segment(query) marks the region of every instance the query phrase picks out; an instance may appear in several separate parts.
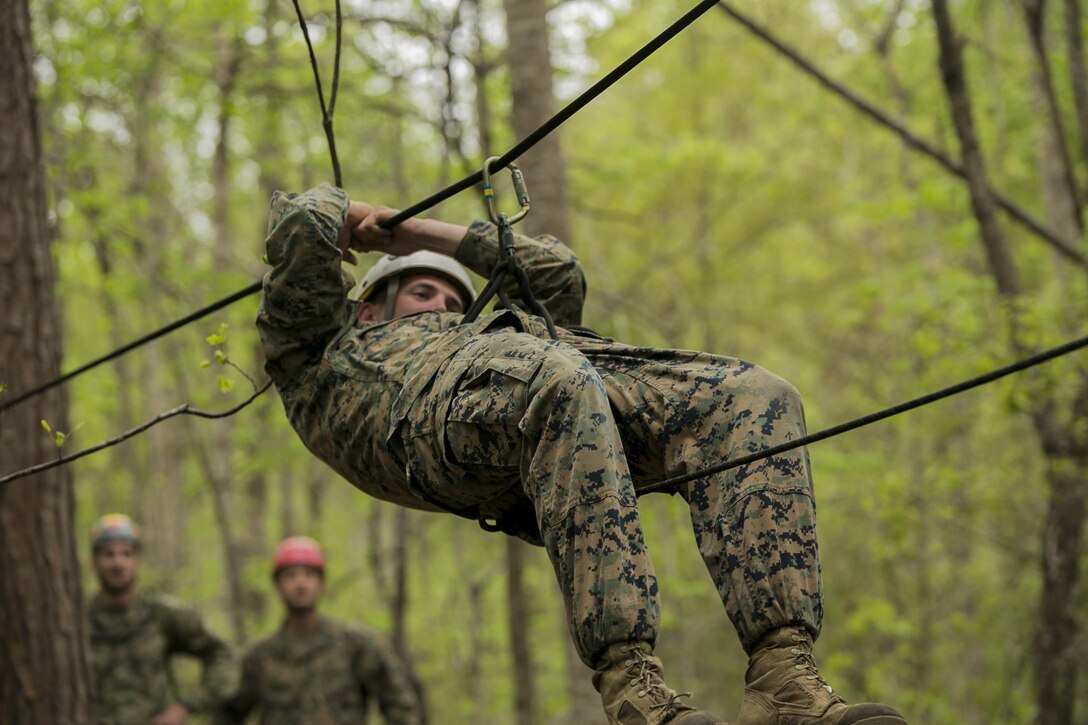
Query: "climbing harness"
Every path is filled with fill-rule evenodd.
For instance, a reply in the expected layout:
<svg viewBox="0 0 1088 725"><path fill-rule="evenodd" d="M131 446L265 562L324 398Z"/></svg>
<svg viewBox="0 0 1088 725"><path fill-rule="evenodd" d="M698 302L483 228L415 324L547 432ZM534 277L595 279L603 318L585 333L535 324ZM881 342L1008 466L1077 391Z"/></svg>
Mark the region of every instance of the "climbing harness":
<svg viewBox="0 0 1088 725"><path fill-rule="evenodd" d="M510 217L497 210L494 190L491 180L491 166L501 158L493 155L485 161L482 172L484 185L483 192L490 219L498 229L500 244L500 258L493 270L486 286L464 315L463 324L474 322L491 298L497 295L502 306L508 309L514 308L511 301L501 286L507 274L511 275L517 284L523 302L529 306L528 311L542 318L552 339L557 341L558 333L548 310L534 297L528 276L518 263L515 252L512 225L526 217L530 209L531 203L523 174L514 162L508 164L518 202L522 209Z"/></svg>

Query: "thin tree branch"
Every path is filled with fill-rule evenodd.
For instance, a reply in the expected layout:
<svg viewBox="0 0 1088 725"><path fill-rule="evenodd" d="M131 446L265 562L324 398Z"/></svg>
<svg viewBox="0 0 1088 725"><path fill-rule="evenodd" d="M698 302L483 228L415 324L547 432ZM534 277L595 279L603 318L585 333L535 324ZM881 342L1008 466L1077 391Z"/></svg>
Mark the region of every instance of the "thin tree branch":
<svg viewBox="0 0 1088 725"><path fill-rule="evenodd" d="M258 390L258 385L254 378L240 366L232 361L228 358L226 362L227 365L234 368L248 380L255 391Z"/></svg>
<svg viewBox="0 0 1088 725"><path fill-rule="evenodd" d="M365 26L383 23L412 35L424 38L433 43L439 43L437 35L429 29L410 20L388 16L379 16L369 15L367 16L347 16L349 21L357 22Z"/></svg>
<svg viewBox="0 0 1088 725"><path fill-rule="evenodd" d="M1010 253L996 213L995 195L988 183L984 159L978 142L968 89L962 51L962 41L956 34L946 0L933 0L932 6L936 25L939 48L939 65L952 117L959 141L973 210L978 224L990 269L1002 298L1013 301L1021 292L1016 267Z"/></svg>
<svg viewBox="0 0 1088 725"><path fill-rule="evenodd" d="M335 4L336 12L336 42L334 60L334 70L328 112L329 119L333 117L338 92L340 69L342 38L343 17L342 13L341 0L336 0Z"/></svg>
<svg viewBox="0 0 1088 725"><path fill-rule="evenodd" d="M890 43L896 29L898 17L902 12L905 5L905 0L896 0L896 4L889 13L885 22L882 28L874 41L874 45L880 55L885 56L888 54Z"/></svg>
<svg viewBox="0 0 1088 725"><path fill-rule="evenodd" d="M48 462L14 472L0 478L0 486L6 485L16 480L69 463L78 459L116 445L145 431L165 420L180 415L190 415L210 419L218 419L228 417L245 408L270 387L272 381L268 380L251 396L233 408L220 412L210 412L195 408L188 403L183 404L162 413L140 425L106 441L68 456L63 456Z"/></svg>
<svg viewBox="0 0 1088 725"><path fill-rule="evenodd" d="M909 130L906 126L841 84L833 80L813 64L766 29L721 0L717 6L750 32L773 47L800 69L814 78L822 85L852 105L866 116L896 133L906 145L928 156L950 172L966 180L967 173L963 165L951 159L947 154ZM1028 230L1051 245L1059 253L1082 268L1088 269L1088 258L1062 237L1047 228L1017 204L990 187L989 191L997 205Z"/></svg>
<svg viewBox="0 0 1088 725"><path fill-rule="evenodd" d="M317 61L308 30L306 21L299 4L299 0L293 0L293 4L308 50L315 81L315 85L322 114L322 124L327 139L336 186L342 188L342 178L340 165L336 150L331 111L326 105ZM337 34L337 50L335 66L333 89L334 101L338 77L340 49L340 25L339 20L340 4L337 0L338 23Z"/></svg>
<svg viewBox="0 0 1088 725"><path fill-rule="evenodd" d="M1039 78L1048 114L1048 120L1061 171L1063 182L1066 186L1073 212L1073 220L1079 233L1084 233L1084 221L1082 213L1083 199L1074 174L1072 160L1057 98L1046 45L1046 0L1024 0L1022 6L1031 46L1037 62Z"/></svg>
<svg viewBox="0 0 1088 725"><path fill-rule="evenodd" d="M303 14L298 0L293 0L293 5L296 11L297 18L307 46L314 76L316 89L320 106L323 116L327 115L327 107L324 99L324 95L320 77L319 68L309 33L307 23Z"/></svg>

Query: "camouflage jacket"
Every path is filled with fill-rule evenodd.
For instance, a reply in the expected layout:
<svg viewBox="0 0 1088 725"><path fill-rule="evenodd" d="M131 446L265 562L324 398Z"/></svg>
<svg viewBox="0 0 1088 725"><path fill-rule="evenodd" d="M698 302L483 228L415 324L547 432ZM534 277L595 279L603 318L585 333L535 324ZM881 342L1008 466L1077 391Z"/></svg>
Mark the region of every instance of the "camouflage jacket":
<svg viewBox="0 0 1088 725"><path fill-rule="evenodd" d="M321 725L360 724L365 722L369 703L375 699L387 725L416 725L422 720L416 695L396 661L373 633L322 617L317 630L305 636L293 636L281 631L255 644L243 659L241 683L238 692L225 701L215 720L216 724L242 723L251 712L258 712L260 725Z"/></svg>
<svg viewBox="0 0 1088 725"><path fill-rule="evenodd" d="M94 722L104 725L147 724L152 717L178 701L197 712L212 710L234 686L234 669L229 649L225 643L207 630L195 610L163 598L137 592L134 602L122 609L105 607L94 598L86 605L93 667ZM172 675L170 660L173 654L193 655L204 664L200 691L179 699Z"/></svg>
<svg viewBox="0 0 1088 725"><path fill-rule="evenodd" d="M355 324L357 305L346 298L353 281L342 269L341 255L334 242L347 214L347 197L340 189L324 185L304 194L274 193L266 247L271 270L264 276L262 300L257 321L266 360L265 369L276 384L292 426L311 451L358 488L380 499L428 511L437 508L414 491L394 435L412 406L445 362L480 331L508 325L541 337L548 337L543 321L518 310L493 312L463 326L461 313L427 312L370 324ZM534 296L548 309L559 329L561 340L577 346L579 335L562 327L580 323L585 291L584 276L575 254L552 236L530 238L515 234L516 255L532 282ZM499 258L498 230L488 222L474 222L457 249L457 260L473 271L487 277ZM516 285L508 279L504 289L515 304L525 306Z"/></svg>

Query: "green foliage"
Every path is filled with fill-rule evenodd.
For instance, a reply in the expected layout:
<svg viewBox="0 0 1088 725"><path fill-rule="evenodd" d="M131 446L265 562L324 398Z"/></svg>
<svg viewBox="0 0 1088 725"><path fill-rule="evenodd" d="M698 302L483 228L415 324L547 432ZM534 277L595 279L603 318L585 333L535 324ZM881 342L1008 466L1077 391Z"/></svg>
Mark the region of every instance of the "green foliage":
<svg viewBox="0 0 1088 725"><path fill-rule="evenodd" d="M1008 340L1014 321L1026 344L1044 347L1083 333L1085 276L1020 228L1005 222L1026 292L1014 306L998 301L963 184L836 100L720 13L711 12L562 128L575 238L590 285L586 324L629 343L706 349L754 360L793 381L803 393L814 431L965 379L1018 357ZM65 367L72 367L247 284L266 271L260 260L269 194L332 179L307 57L289 3L46 0L34 4L40 89L65 327ZM812 447L828 615L816 652L829 679L852 700L881 699L902 707L912 722L970 724L1032 720L1031 661L1048 470L1027 413L1038 400L1050 400L1082 441L1088 422L1071 413L1087 369L1083 354ZM437 722L510 723L513 709L501 539L453 517L411 512L401 529L394 508L359 495L305 450L270 393L232 420L168 424L74 466L81 532L104 511L129 510L149 531L144 581L200 605L221 631L233 631L231 612L241 606L242 640L270 633L282 616L268 581L268 559L278 538L302 532L321 538L331 558L327 611L387 631L393 626L397 537L407 546L407 639ZM481 166L475 95L490 101L494 120L509 116L509 80L500 69L476 89L472 69L492 66L504 53L499 3L480 2L482 45L468 25L453 28L452 3L407 1L381 4L390 19L356 18L350 2L335 126L346 185L353 198L403 207ZM927 5L895 2L753 0L735 3L828 71L944 148L956 149L936 66L936 46ZM235 385L227 368L255 370L263 363L253 325L256 299L227 308L212 335L191 326L72 383L72 408L90 440L105 439L184 400L212 410ZM1051 198L1040 174L1045 122L1032 88L1036 72L1016 4L968 0L953 5L963 30L976 117L996 186L1042 218ZM661 495L640 503L664 601L660 650L677 684L729 719L739 706L745 660L693 544L684 502ZM575 18L555 31L558 77L565 102L686 10L690 2L558 3L553 18ZM541 722L559 721L567 702L564 618L547 558L534 551L527 573ZM331 79L331 7L308 7L326 89ZM461 223L482 213L477 194L448 201L434 214ZM228 596L227 535L239 561L243 605ZM1060 8L1054 3L1052 66L1065 79ZM504 121L492 120L492 152L514 141ZM216 387L189 362L204 346ZM890 19L893 33L884 58L873 47ZM1062 79L1059 98L1073 128L1071 91ZM59 447L71 436L42 423Z"/></svg>
<svg viewBox="0 0 1088 725"><path fill-rule="evenodd" d="M62 448L70 437L84 425L82 421L67 432L56 430L43 418L39 423L45 432L54 442L58 450Z"/></svg>

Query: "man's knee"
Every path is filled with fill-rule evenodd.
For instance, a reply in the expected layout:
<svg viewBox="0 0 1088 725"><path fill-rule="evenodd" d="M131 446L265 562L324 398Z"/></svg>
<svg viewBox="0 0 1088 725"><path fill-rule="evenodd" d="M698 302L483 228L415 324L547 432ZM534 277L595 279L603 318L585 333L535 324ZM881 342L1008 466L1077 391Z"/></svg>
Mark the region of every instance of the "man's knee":
<svg viewBox="0 0 1088 725"><path fill-rule="evenodd" d="M607 395L604 384L597 370L581 352L568 346L561 345L548 348L543 354L538 375L532 386L533 397L542 398L543 405L546 409L570 401L589 400L603 401L607 407Z"/></svg>
<svg viewBox="0 0 1088 725"><path fill-rule="evenodd" d="M769 399L779 398L800 404L801 398L799 391L792 383L762 367L751 365L742 374L737 376L740 382L741 386L755 395Z"/></svg>
<svg viewBox="0 0 1088 725"><path fill-rule="evenodd" d="M762 368L752 366L738 383L735 393L738 406L745 417L749 417L756 423L763 434L773 436L777 432L789 431L792 435L804 427L804 413L801 395L796 387L786 380Z"/></svg>

